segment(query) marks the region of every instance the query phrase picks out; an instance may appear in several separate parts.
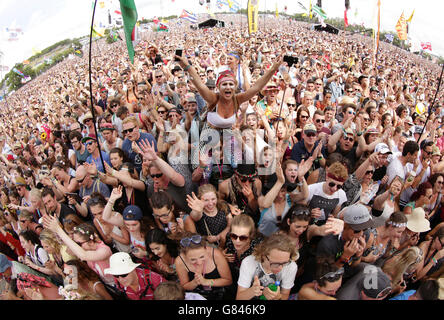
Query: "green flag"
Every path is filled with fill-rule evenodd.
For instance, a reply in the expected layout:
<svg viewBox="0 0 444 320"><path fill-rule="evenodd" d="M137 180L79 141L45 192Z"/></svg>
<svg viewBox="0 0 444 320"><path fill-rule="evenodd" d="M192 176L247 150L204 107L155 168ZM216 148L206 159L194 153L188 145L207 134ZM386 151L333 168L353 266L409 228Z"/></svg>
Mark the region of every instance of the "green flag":
<svg viewBox="0 0 444 320"><path fill-rule="evenodd" d="M120 0L120 5L124 26L124 30L129 57L132 64L134 63L134 49L133 42L135 39L135 26L138 18L137 14L137 10L135 5L134 0Z"/></svg>

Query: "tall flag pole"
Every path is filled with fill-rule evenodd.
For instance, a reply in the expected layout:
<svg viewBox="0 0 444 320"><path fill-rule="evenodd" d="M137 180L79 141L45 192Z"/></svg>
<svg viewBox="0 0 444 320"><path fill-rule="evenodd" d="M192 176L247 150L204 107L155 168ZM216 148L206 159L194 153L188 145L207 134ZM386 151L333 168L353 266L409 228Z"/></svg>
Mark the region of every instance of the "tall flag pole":
<svg viewBox="0 0 444 320"><path fill-rule="evenodd" d="M409 27L413 17L415 10L415 8L412 12L410 17L406 20L407 26L407 35L409 32Z"/></svg>
<svg viewBox="0 0 444 320"><path fill-rule="evenodd" d="M99 155L102 163L103 170L105 170L105 167L100 144L100 141L97 130L96 123L95 111L93 98L92 83L92 79L91 75L92 73L91 69L92 53L92 38L94 26L94 19L97 2L97 0L95 0L93 9L91 27L90 33L89 52L89 82L90 94L91 112L93 117L94 129L97 143L99 151Z"/></svg>
<svg viewBox="0 0 444 320"><path fill-rule="evenodd" d="M129 57L132 64L134 64L134 45L133 43L136 39L136 24L138 16L137 14L137 10L135 5L134 0L120 0L120 5L124 26L124 30L127 47Z"/></svg>
<svg viewBox="0 0 444 320"><path fill-rule="evenodd" d="M376 69L376 59L379 47L379 43L380 27L380 12L381 0L377 0L377 32L375 32L374 45L374 54L373 65Z"/></svg>
<svg viewBox="0 0 444 320"><path fill-rule="evenodd" d="M313 16L312 7L312 0L310 0L309 7L309 17L311 20Z"/></svg>
<svg viewBox="0 0 444 320"><path fill-rule="evenodd" d="M349 25L348 22L347 11L349 10L349 6L350 6L349 0L345 0L345 4L344 17L344 29L345 31L348 25Z"/></svg>

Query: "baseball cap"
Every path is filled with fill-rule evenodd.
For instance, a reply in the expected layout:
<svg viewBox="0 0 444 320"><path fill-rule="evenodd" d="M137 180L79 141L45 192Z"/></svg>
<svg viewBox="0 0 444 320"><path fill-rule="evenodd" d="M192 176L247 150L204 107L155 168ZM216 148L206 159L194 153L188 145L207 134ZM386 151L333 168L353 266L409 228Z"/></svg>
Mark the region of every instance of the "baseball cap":
<svg viewBox="0 0 444 320"><path fill-rule="evenodd" d="M206 83L204 84L209 88L214 88L216 87L216 83L215 80L211 79L208 79Z"/></svg>
<svg viewBox="0 0 444 320"><path fill-rule="evenodd" d="M309 123L311 124L306 124L304 127L304 132L315 132L316 134L317 130L316 127L314 126L316 125Z"/></svg>
<svg viewBox="0 0 444 320"><path fill-rule="evenodd" d="M361 231L374 226L374 223L372 219L368 209L364 205L360 204L354 204L356 205L349 206L346 210L344 214L344 222L350 226L354 231Z"/></svg>
<svg viewBox="0 0 444 320"><path fill-rule="evenodd" d="M376 86L372 86L370 89L370 92L375 91L379 92L379 90Z"/></svg>
<svg viewBox="0 0 444 320"><path fill-rule="evenodd" d="M414 133L422 134L421 133L423 129L423 126L419 125L415 125L414 128Z"/></svg>
<svg viewBox="0 0 444 320"><path fill-rule="evenodd" d="M378 143L375 148L375 152L379 152L381 154L385 154L390 153L390 154L392 153L387 145L388 144L382 143Z"/></svg>
<svg viewBox="0 0 444 320"><path fill-rule="evenodd" d="M85 143L90 140L98 141L96 139L96 138L95 134L89 134L89 135L83 138L82 138L81 142L84 143Z"/></svg>
<svg viewBox="0 0 444 320"><path fill-rule="evenodd" d="M122 215L124 220L141 220L143 216L142 210L137 206L135 205L130 205L124 208Z"/></svg>
<svg viewBox="0 0 444 320"><path fill-rule="evenodd" d="M365 267L365 271L372 269L370 272L366 272L371 279L375 279L368 283L364 282L362 290L363 290L364 294L370 298L375 299L382 298L388 295L392 291L391 285L391 281L387 274L384 273L380 268L375 266L370 265ZM365 282L365 277L364 280Z"/></svg>

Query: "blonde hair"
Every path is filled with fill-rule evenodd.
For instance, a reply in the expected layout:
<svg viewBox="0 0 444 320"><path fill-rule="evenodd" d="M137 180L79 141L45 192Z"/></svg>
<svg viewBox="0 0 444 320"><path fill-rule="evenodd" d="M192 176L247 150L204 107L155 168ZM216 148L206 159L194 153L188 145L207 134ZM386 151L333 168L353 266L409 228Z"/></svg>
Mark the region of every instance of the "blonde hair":
<svg viewBox="0 0 444 320"><path fill-rule="evenodd" d="M402 283L404 274L422 255L421 249L417 246L413 246L409 248L406 248L399 253L393 256L383 265L382 270L392 278L391 282L393 288L399 285Z"/></svg>
<svg viewBox="0 0 444 320"><path fill-rule="evenodd" d="M33 214L29 211L25 209L20 212L20 218L26 219L27 220L31 220L31 222L34 218Z"/></svg>
<svg viewBox="0 0 444 320"><path fill-rule="evenodd" d="M138 127L138 122L136 118L137 117L131 116L126 117L122 122L122 125L130 122L134 124L134 125Z"/></svg>
<svg viewBox="0 0 444 320"><path fill-rule="evenodd" d="M257 260L262 262L263 257L268 256L270 252L274 249L290 253L290 260L295 261L299 258L299 252L295 247L291 239L288 235L280 233L275 233L270 236L263 241L258 245L254 249L253 255Z"/></svg>
<svg viewBox="0 0 444 320"><path fill-rule="evenodd" d="M248 228L250 230L249 233L250 238L253 238L256 233L256 231L255 224L253 220L249 215L245 214L241 214L234 217L231 223L231 227L230 231L235 226Z"/></svg>
<svg viewBox="0 0 444 320"><path fill-rule="evenodd" d="M51 247L57 252L55 253L60 253L62 246L62 245L58 240L55 234L51 231L47 229L43 229L41 232L39 237L40 241L44 241Z"/></svg>
<svg viewBox="0 0 444 320"><path fill-rule="evenodd" d="M185 292L181 285L179 283L172 281L168 281L166 282L160 283L156 289L154 291L154 300L184 300L185 298Z"/></svg>
<svg viewBox="0 0 444 320"><path fill-rule="evenodd" d="M33 197L40 199L42 198L42 194L41 190L40 190L36 188L32 188L30 191L30 196Z"/></svg>

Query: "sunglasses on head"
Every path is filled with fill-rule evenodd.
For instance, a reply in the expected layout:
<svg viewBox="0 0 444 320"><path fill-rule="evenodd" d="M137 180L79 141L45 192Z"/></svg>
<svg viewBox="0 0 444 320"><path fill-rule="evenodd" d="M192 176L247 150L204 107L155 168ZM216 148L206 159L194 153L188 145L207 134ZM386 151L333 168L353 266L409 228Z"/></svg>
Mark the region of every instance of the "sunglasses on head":
<svg viewBox="0 0 444 320"><path fill-rule="evenodd" d="M163 173L158 173L160 174L152 174L151 177L154 178L161 178L163 175Z"/></svg>
<svg viewBox="0 0 444 320"><path fill-rule="evenodd" d="M310 216L310 211L307 209L300 209L295 211L290 215L294 216L305 215Z"/></svg>
<svg viewBox="0 0 444 320"><path fill-rule="evenodd" d="M134 127L124 130L122 130L122 132L124 135L130 132L133 132L135 128L136 127Z"/></svg>
<svg viewBox="0 0 444 320"><path fill-rule="evenodd" d="M343 185L341 184L337 184L333 182L329 182L329 184L328 184L330 188L332 188L336 186L338 190L341 189L342 189Z"/></svg>
<svg viewBox="0 0 444 320"><path fill-rule="evenodd" d="M328 281L335 281L339 280L339 279L344 273L344 269L342 266L341 268L334 272L330 272L320 277L320 279L326 278Z"/></svg>
<svg viewBox="0 0 444 320"><path fill-rule="evenodd" d="M184 238L180 240L180 244L184 247L188 247L192 244L190 243L199 244L200 244L202 240L202 239L201 235L192 235L194 236Z"/></svg>
<svg viewBox="0 0 444 320"><path fill-rule="evenodd" d="M233 233L232 234L231 232L230 237L233 241L235 240L246 241L249 239L249 236L247 236L243 235L239 236Z"/></svg>

